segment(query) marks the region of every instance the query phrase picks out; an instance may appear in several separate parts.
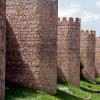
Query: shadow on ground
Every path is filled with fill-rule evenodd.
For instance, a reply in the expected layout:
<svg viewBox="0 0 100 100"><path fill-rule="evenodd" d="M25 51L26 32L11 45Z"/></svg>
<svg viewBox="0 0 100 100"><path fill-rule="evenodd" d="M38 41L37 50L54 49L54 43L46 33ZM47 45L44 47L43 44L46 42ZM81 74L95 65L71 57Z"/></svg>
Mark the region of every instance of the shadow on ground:
<svg viewBox="0 0 100 100"><path fill-rule="evenodd" d="M93 81L89 80L83 76L80 77L81 80L91 84L93 84Z"/></svg>
<svg viewBox="0 0 100 100"><path fill-rule="evenodd" d="M94 93L98 93L100 91L96 91L85 88L81 87L80 89L81 89L87 92Z"/></svg>
<svg viewBox="0 0 100 100"><path fill-rule="evenodd" d="M57 90L57 92L56 97L57 97L61 100L84 100L82 99L69 94L64 92L60 90Z"/></svg>
<svg viewBox="0 0 100 100"><path fill-rule="evenodd" d="M33 98L32 100L33 100L33 99L36 100L55 100L55 98L58 98L56 100L83 100L83 99L76 97L70 94L66 93L65 92L58 89L57 88L57 92L56 95L52 96L43 92L40 92L38 89L38 91L31 89L30 89L26 87L21 86L17 84L9 82L6 82L6 96L5 100L18 100L16 99L21 100L31 100L31 99L28 98ZM37 99L38 96L39 98L39 95L41 99ZM43 97L47 95L47 96L49 98ZM64 82L63 84L65 84ZM54 96L54 99L53 98Z"/></svg>
<svg viewBox="0 0 100 100"><path fill-rule="evenodd" d="M95 90L94 88L94 91L92 85L100 85L99 82L95 82L94 84L94 82L89 80L82 76L81 79L83 82L87 82L88 83L87 86L84 87L82 86L79 88L86 92L93 93L100 93L100 91Z"/></svg>
<svg viewBox="0 0 100 100"><path fill-rule="evenodd" d="M30 96L35 98L37 96L38 92L32 89L31 89L24 87L21 86L17 84L9 82L6 82L6 94L5 92L6 95L5 100L16 100L16 98L27 98L27 96L31 97Z"/></svg>

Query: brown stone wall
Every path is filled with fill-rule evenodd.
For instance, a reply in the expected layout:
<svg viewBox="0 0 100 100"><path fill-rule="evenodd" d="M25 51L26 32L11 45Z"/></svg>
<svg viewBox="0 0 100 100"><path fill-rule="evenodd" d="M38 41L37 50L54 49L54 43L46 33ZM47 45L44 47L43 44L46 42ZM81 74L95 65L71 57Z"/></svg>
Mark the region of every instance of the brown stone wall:
<svg viewBox="0 0 100 100"><path fill-rule="evenodd" d="M7 80L8 80L19 83L19 84L27 86L36 88L41 89L48 92L53 94L56 92L57 70L57 61L56 63L57 57L57 50L56 52L57 45L56 40L57 42L57 8L57 0L11 0L7 0L6 10L7 22L7 57L6 76Z"/></svg>
<svg viewBox="0 0 100 100"><path fill-rule="evenodd" d="M58 79L60 80L67 81L77 86L78 88L80 85L80 19L76 18L74 21L73 18L69 18L69 20L67 20L64 16L63 20L58 19L58 40L57 51L58 57L57 55L58 71Z"/></svg>
<svg viewBox="0 0 100 100"><path fill-rule="evenodd" d="M5 4L5 0L0 0L0 100L4 100L5 90L5 35L6 37L5 30L5 25L6 27L5 20L6 22L5 14L6 16L5 11L5 6L6 8Z"/></svg>
<svg viewBox="0 0 100 100"><path fill-rule="evenodd" d="M89 30L85 31L83 30L81 31L80 46L80 50L81 54L80 52L81 58L81 60L84 66L84 75L86 78L94 80L95 78L95 32L93 31L87 31Z"/></svg>
<svg viewBox="0 0 100 100"><path fill-rule="evenodd" d="M95 62L96 74L97 77L100 76L100 37L97 37L96 40L96 50L95 55L96 59Z"/></svg>

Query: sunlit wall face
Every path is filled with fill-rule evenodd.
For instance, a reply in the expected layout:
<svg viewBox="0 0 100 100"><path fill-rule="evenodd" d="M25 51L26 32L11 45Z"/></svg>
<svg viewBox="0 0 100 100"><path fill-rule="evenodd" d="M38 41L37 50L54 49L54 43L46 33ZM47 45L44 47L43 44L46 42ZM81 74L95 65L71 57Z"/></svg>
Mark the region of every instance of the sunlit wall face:
<svg viewBox="0 0 100 100"><path fill-rule="evenodd" d="M59 17L64 17L62 16L66 17L64 16L69 17L78 17L82 19L82 29L92 29L97 31L97 36L100 36L100 30L99 28L100 24L100 20L99 22L100 18L100 9L99 11L100 7L100 0L59 0L58 3L58 13Z"/></svg>

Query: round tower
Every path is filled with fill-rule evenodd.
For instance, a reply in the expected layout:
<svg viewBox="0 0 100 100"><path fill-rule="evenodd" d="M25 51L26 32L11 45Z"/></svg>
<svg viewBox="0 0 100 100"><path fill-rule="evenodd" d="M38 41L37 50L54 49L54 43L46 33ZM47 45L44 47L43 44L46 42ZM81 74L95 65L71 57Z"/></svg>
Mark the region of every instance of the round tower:
<svg viewBox="0 0 100 100"><path fill-rule="evenodd" d="M96 73L95 73L98 78L100 75L100 37L96 37L96 46L95 51L96 49L95 54L95 60L96 58L95 63Z"/></svg>
<svg viewBox="0 0 100 100"><path fill-rule="evenodd" d="M84 72L83 73L86 78L93 80L95 80L95 31L91 30L92 31L86 30L87 31L82 30L81 32L80 45L80 50L81 60L84 66Z"/></svg>
<svg viewBox="0 0 100 100"><path fill-rule="evenodd" d="M74 19L70 17L68 20L65 16L62 20L60 19L58 19L58 36L57 51L58 57L57 55L58 60L57 58L58 68L58 79L65 81L67 81L77 86L78 88L80 85L80 19L78 18Z"/></svg>
<svg viewBox="0 0 100 100"><path fill-rule="evenodd" d="M6 15L5 13L6 9L5 10L6 6L5 5L6 1L4 0L0 0L0 100L4 100L5 94L5 45L6 31L5 33L6 27L6 22L5 24L6 21L6 17L5 19Z"/></svg>
<svg viewBox="0 0 100 100"><path fill-rule="evenodd" d="M34 88L37 88L48 92L54 94L56 91L57 71L57 63L56 65L57 54L56 50L57 46L56 42L57 40L57 14L58 10L57 3L59 1L55 0L6 0L7 4L6 10L7 22L7 55L6 78L11 81L19 83L19 84Z"/></svg>

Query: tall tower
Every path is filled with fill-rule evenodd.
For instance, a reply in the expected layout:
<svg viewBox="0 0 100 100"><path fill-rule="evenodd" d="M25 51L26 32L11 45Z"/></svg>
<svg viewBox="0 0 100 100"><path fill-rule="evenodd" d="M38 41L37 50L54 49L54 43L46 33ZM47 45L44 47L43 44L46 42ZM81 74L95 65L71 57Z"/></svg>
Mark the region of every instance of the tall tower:
<svg viewBox="0 0 100 100"><path fill-rule="evenodd" d="M95 62L96 74L97 77L100 76L100 37L96 37L96 46L95 51L96 49L95 54L95 60L96 58Z"/></svg>
<svg viewBox="0 0 100 100"><path fill-rule="evenodd" d="M83 30L81 31L80 46L80 50L81 60L84 66L84 76L89 79L94 80L95 78L95 31L87 31L89 30L85 31Z"/></svg>
<svg viewBox="0 0 100 100"><path fill-rule="evenodd" d="M56 92L57 70L57 54L56 50L57 46L56 40L57 42L57 25L58 1L56 0L7 0L6 10L7 22L7 55L6 78L11 81L19 83L19 84L34 88L43 90L53 94Z"/></svg>
<svg viewBox="0 0 100 100"><path fill-rule="evenodd" d="M59 19L58 20L58 39L57 48L57 52L58 56L57 54L58 71L58 79L65 81L67 81L77 86L78 88L80 85L80 19L76 18L75 20L72 18L66 19L64 16L63 20Z"/></svg>
<svg viewBox="0 0 100 100"><path fill-rule="evenodd" d="M0 100L4 100L5 94L5 43L6 31L5 33L6 26L6 22L5 24L6 21L6 17L5 19L6 15L5 13L6 9L5 10L6 6L5 3L7 2L4 0L0 0Z"/></svg>

